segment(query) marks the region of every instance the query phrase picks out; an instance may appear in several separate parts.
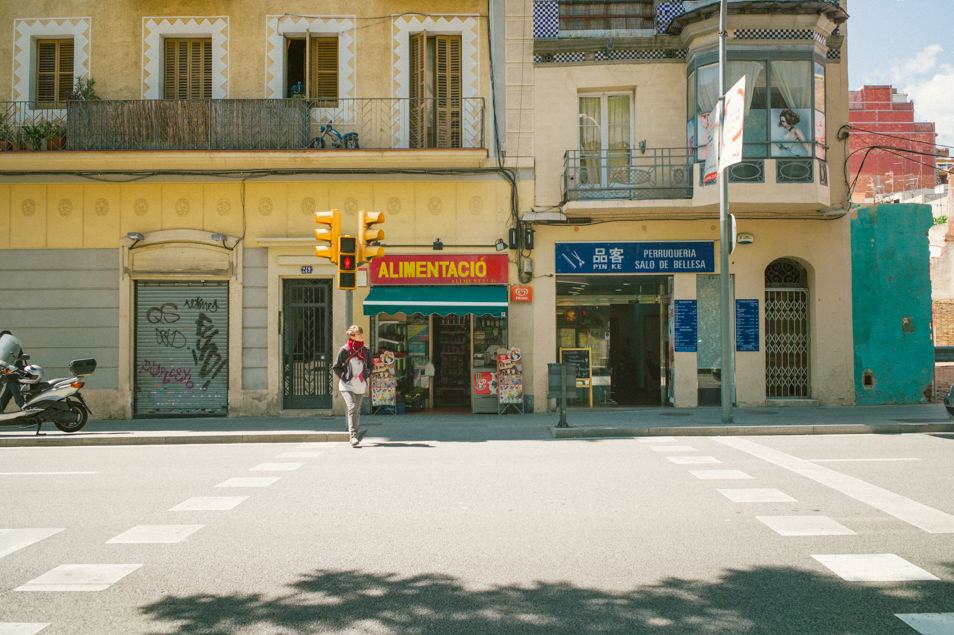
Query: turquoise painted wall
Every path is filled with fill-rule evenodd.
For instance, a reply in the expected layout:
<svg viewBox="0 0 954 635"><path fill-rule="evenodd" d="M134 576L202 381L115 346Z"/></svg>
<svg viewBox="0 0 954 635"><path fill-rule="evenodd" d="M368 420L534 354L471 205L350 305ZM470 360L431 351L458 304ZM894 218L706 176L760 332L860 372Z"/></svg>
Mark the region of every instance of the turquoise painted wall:
<svg viewBox="0 0 954 635"><path fill-rule="evenodd" d="M853 328L854 332L854 373L857 404L919 403L926 401L925 392L931 387L934 359L929 246L927 233L933 223L930 205L887 204L853 210L851 223Z"/></svg>

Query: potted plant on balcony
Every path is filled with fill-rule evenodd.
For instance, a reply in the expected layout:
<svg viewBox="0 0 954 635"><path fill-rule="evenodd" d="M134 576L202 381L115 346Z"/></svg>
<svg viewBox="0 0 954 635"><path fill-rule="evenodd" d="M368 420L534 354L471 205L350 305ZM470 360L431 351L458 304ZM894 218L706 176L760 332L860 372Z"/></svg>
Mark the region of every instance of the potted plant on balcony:
<svg viewBox="0 0 954 635"><path fill-rule="evenodd" d="M101 99L96 93L94 86L95 80L88 77L86 78L77 76L73 90L67 94L67 99L71 101L96 101Z"/></svg>
<svg viewBox="0 0 954 635"><path fill-rule="evenodd" d="M0 113L0 151L8 151L13 149L14 134L15 134L14 128L10 123L9 113Z"/></svg>
<svg viewBox="0 0 954 635"><path fill-rule="evenodd" d="M65 149L66 127L51 121L47 121L40 124L46 144L47 150L60 150Z"/></svg>
<svg viewBox="0 0 954 635"><path fill-rule="evenodd" d="M23 148L37 151L46 149L45 138L43 128L43 124L31 124L24 125L20 129L23 139L27 147Z"/></svg>

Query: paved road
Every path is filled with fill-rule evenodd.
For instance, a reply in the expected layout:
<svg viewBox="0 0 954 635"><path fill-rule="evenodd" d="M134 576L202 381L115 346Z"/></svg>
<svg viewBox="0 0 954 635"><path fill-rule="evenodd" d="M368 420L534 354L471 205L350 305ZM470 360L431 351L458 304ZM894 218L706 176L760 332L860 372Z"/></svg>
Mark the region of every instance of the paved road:
<svg viewBox="0 0 954 635"><path fill-rule="evenodd" d="M753 437L671 437L571 440L546 439L479 442L397 441L371 436L359 450L340 443L0 448L0 631L3 635L143 633L585 633L626 632L709 633L952 633L954 622L954 435L948 434Z"/></svg>

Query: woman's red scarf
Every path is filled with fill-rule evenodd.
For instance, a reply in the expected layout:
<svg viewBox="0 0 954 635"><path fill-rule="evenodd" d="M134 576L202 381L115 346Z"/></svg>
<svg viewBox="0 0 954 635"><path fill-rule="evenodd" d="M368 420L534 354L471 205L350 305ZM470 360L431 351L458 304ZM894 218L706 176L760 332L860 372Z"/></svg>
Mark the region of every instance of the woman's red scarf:
<svg viewBox="0 0 954 635"><path fill-rule="evenodd" d="M364 350L364 344L355 340L348 340L347 345L350 354L345 363L348 364L352 358L356 358L363 364L367 364L366 356ZM363 372L358 375L360 382L364 382Z"/></svg>

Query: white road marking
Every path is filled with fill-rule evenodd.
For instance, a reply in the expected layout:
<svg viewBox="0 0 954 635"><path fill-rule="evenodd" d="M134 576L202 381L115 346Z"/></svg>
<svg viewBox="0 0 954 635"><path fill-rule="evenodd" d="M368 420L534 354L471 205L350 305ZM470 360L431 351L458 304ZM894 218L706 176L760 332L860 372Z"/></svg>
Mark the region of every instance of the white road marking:
<svg viewBox="0 0 954 635"><path fill-rule="evenodd" d="M676 441L675 437L651 437L649 438L642 438L637 441L640 443L671 443Z"/></svg>
<svg viewBox="0 0 954 635"><path fill-rule="evenodd" d="M852 462L895 462L918 461L923 460L919 458L835 458L833 459L804 459L807 461L813 463Z"/></svg>
<svg viewBox="0 0 954 635"><path fill-rule="evenodd" d="M62 528L24 528L22 529L0 529L0 558L47 538L65 530Z"/></svg>
<svg viewBox="0 0 954 635"><path fill-rule="evenodd" d="M300 469L305 464L300 462L280 462L276 463L263 463L253 467L248 471L292 471Z"/></svg>
<svg viewBox="0 0 954 635"><path fill-rule="evenodd" d="M809 462L788 454L761 445L745 439L722 437L714 440L806 477L932 534L954 533L954 516L861 480Z"/></svg>
<svg viewBox="0 0 954 635"><path fill-rule="evenodd" d="M0 623L0 635L34 635L50 625L49 623Z"/></svg>
<svg viewBox="0 0 954 635"><path fill-rule="evenodd" d="M697 452L696 448L686 445L660 445L658 446L648 446L653 450L659 452Z"/></svg>
<svg viewBox="0 0 954 635"><path fill-rule="evenodd" d="M795 499L777 489L771 488L745 488L743 489L719 489L718 491L730 500L734 502L751 503L789 502L797 502Z"/></svg>
<svg viewBox="0 0 954 635"><path fill-rule="evenodd" d="M182 542L190 535L201 529L205 525L138 525L107 541L107 544L156 544L161 543L165 544Z"/></svg>
<svg viewBox="0 0 954 635"><path fill-rule="evenodd" d="M83 475L88 475L97 474L97 471L37 471L33 472L0 472L0 476L60 476Z"/></svg>
<svg viewBox="0 0 954 635"><path fill-rule="evenodd" d="M718 464L723 462L713 456L668 456L667 459L673 463L681 465L702 464Z"/></svg>
<svg viewBox="0 0 954 635"><path fill-rule="evenodd" d="M831 554L811 556L846 581L874 582L933 581L940 580L935 576L895 554Z"/></svg>
<svg viewBox="0 0 954 635"><path fill-rule="evenodd" d="M169 511L229 511L248 499L248 496L240 496L228 497L225 496L221 497L193 497L171 508Z"/></svg>
<svg viewBox="0 0 954 635"><path fill-rule="evenodd" d="M913 629L922 635L954 635L954 613L921 613L919 614L897 614L895 615Z"/></svg>
<svg viewBox="0 0 954 635"><path fill-rule="evenodd" d="M216 487L224 488L237 487L235 488L252 487L266 487L278 481L282 477L234 477L220 483Z"/></svg>
<svg viewBox="0 0 954 635"><path fill-rule="evenodd" d="M323 453L320 451L290 451L281 453L276 456L277 459L302 458L312 458L320 456Z"/></svg>
<svg viewBox="0 0 954 635"><path fill-rule="evenodd" d="M820 536L843 535L857 535L855 532L827 516L800 515L802 516L757 516L758 520L762 522L782 536Z"/></svg>
<svg viewBox="0 0 954 635"><path fill-rule="evenodd" d="M106 589L142 566L141 564L68 564L61 565L25 584L15 589L15 591L48 591L90 592L101 591Z"/></svg>
<svg viewBox="0 0 954 635"><path fill-rule="evenodd" d="M752 476L740 470L691 470L689 473L702 480L741 480L752 479Z"/></svg>

